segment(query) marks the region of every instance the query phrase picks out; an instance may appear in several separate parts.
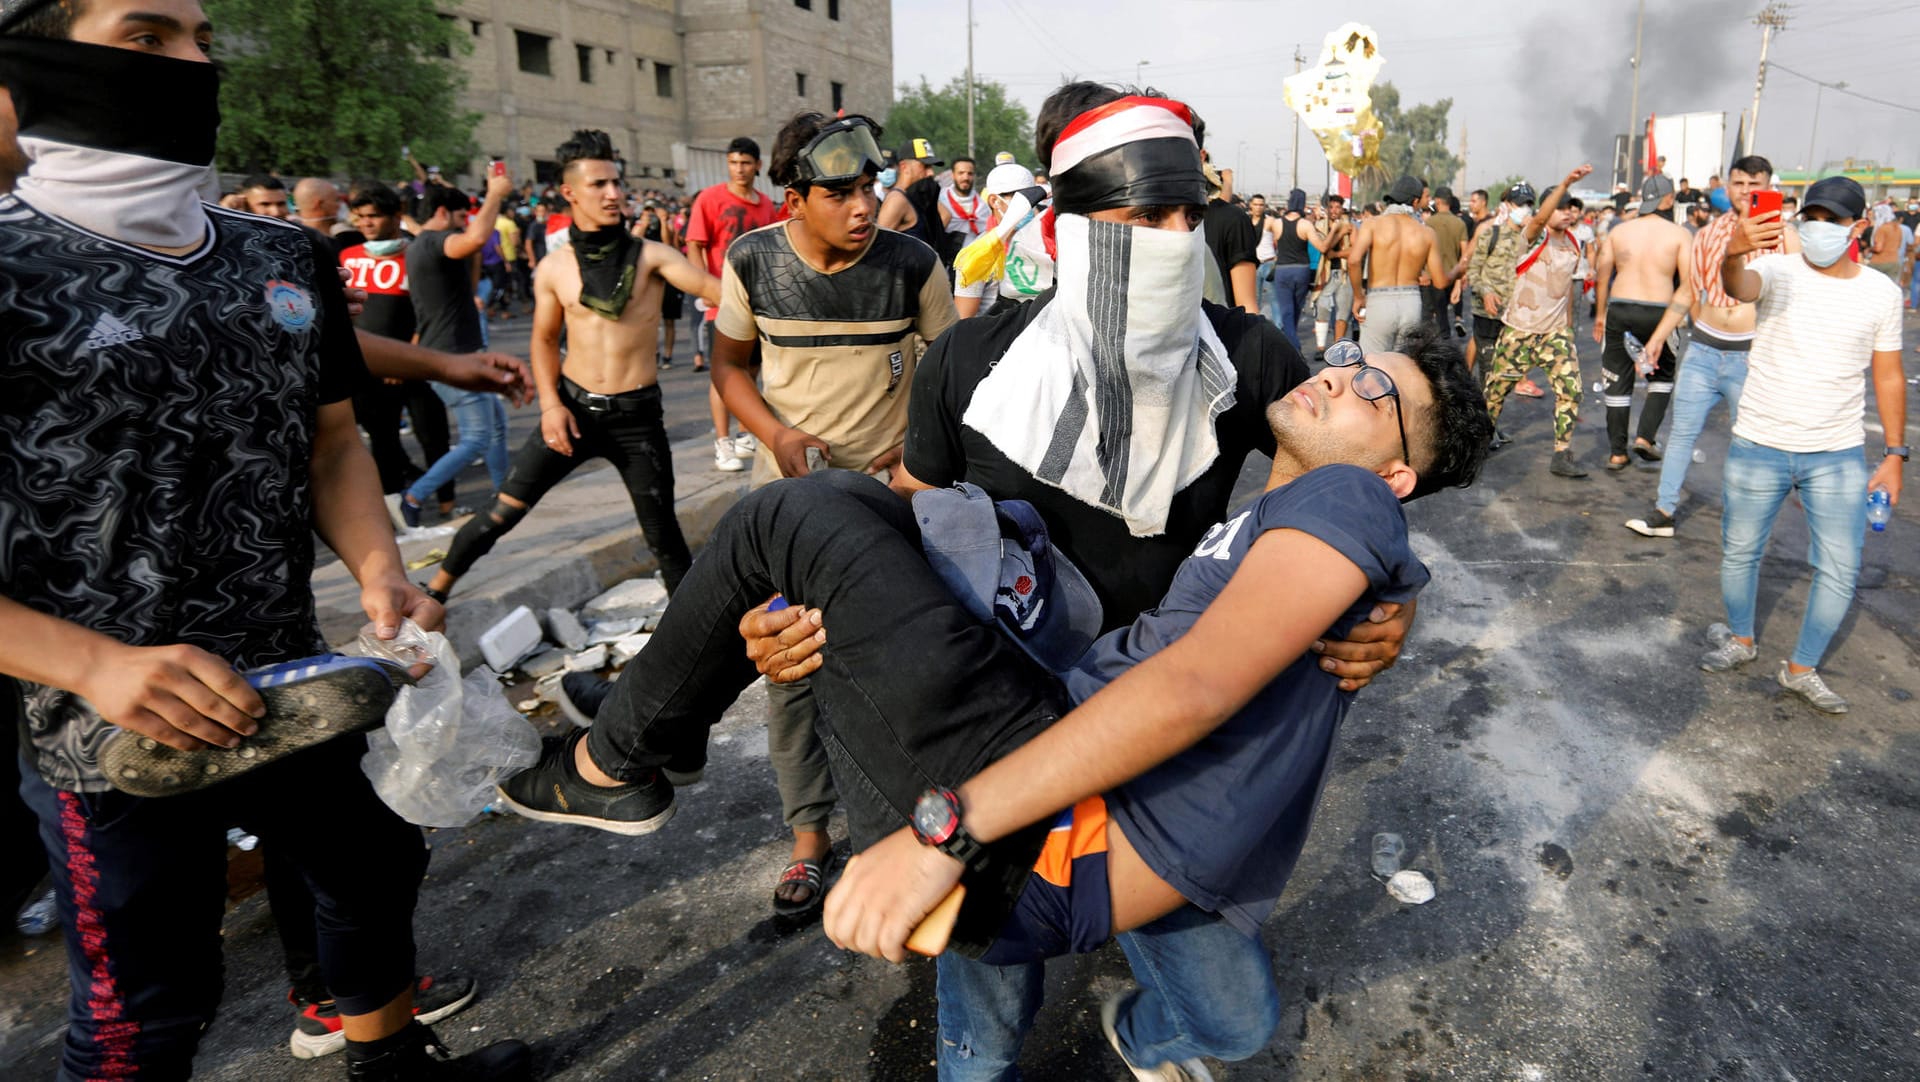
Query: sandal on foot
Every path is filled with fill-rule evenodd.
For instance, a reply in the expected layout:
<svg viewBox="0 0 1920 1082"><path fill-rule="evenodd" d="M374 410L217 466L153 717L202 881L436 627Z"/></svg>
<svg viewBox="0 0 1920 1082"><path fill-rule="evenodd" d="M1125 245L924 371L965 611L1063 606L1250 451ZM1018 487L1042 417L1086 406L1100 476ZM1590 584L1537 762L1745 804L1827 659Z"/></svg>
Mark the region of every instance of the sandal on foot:
<svg viewBox="0 0 1920 1082"><path fill-rule="evenodd" d="M1618 471L1626 469L1630 464L1630 457L1623 455L1618 456L1610 456L1607 461L1606 468L1610 471Z"/></svg>
<svg viewBox="0 0 1920 1082"><path fill-rule="evenodd" d="M1530 379L1524 379L1515 386L1513 393L1523 397L1538 399L1545 397L1545 392Z"/></svg>
<svg viewBox="0 0 1920 1082"><path fill-rule="evenodd" d="M777 883L773 903L773 913L779 917L796 917L806 915L818 909L824 903L825 879L835 860L835 852L830 848L825 856L819 860L795 860L785 867ZM803 883L812 889L809 896L804 902L794 902L779 897L778 890L791 883Z"/></svg>
<svg viewBox="0 0 1920 1082"><path fill-rule="evenodd" d="M1655 446L1651 444L1636 442L1633 447L1634 454L1647 462L1657 462L1663 460L1663 453Z"/></svg>

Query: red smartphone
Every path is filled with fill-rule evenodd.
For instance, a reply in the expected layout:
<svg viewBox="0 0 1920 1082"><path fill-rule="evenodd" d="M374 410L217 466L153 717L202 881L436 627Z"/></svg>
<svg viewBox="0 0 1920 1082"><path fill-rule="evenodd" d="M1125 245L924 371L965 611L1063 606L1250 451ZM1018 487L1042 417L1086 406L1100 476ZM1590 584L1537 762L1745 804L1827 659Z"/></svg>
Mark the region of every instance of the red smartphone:
<svg viewBox="0 0 1920 1082"><path fill-rule="evenodd" d="M492 176L505 177L507 174L506 164L503 159L493 159L490 164L490 172Z"/></svg>
<svg viewBox="0 0 1920 1082"><path fill-rule="evenodd" d="M1783 196L1781 192L1772 190L1757 190L1751 193L1749 213L1749 217L1758 217L1764 214L1782 211L1783 203Z"/></svg>

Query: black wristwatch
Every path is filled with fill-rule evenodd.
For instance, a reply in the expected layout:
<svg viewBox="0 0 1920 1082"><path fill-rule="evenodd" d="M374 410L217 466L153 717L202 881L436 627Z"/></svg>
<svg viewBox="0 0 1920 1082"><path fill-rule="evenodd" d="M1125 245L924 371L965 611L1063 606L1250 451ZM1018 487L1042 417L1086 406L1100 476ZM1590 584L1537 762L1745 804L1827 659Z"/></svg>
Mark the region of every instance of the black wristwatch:
<svg viewBox="0 0 1920 1082"><path fill-rule="evenodd" d="M974 867L985 854L984 846L967 831L961 822L962 806L954 791L936 787L928 790L919 797L915 805L910 825L916 837L921 843L935 848L969 867Z"/></svg>
<svg viewBox="0 0 1920 1082"><path fill-rule="evenodd" d="M1905 445L1890 445L1885 448L1885 456L1897 456L1904 461L1910 461L1910 448Z"/></svg>

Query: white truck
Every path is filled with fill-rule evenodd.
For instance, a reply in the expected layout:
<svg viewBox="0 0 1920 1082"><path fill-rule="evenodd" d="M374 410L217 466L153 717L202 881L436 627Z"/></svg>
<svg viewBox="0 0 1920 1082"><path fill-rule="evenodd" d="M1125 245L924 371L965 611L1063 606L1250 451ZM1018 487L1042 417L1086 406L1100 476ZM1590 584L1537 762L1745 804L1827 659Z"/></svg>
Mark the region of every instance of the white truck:
<svg viewBox="0 0 1920 1082"><path fill-rule="evenodd" d="M1710 176L1720 175L1724 179L1733 151L1727 144L1726 112L1698 112L1671 115L1656 115L1652 118L1653 136L1652 154L1666 158L1664 174L1676 183L1684 177L1694 189L1707 189Z"/></svg>

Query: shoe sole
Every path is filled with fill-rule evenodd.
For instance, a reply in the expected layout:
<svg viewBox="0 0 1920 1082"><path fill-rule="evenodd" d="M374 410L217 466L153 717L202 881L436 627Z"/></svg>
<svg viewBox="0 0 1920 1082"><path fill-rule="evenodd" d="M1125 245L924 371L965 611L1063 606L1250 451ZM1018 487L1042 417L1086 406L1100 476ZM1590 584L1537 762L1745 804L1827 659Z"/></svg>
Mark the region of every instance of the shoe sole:
<svg viewBox="0 0 1920 1082"><path fill-rule="evenodd" d="M337 737L374 728L383 723L400 687L411 682L400 667L377 659L357 658L313 662L305 670L280 667L264 677L291 681L255 687L267 708L258 731L234 748L207 747L185 752L124 729L106 744L100 755L101 770L113 787L136 797L174 796L212 786ZM306 679L304 674L326 663L333 669L319 679Z"/></svg>
<svg viewBox="0 0 1920 1082"><path fill-rule="evenodd" d="M496 786L496 791L504 804L523 817L537 822L590 827L625 836L641 836L655 832L665 825L674 815L678 803L671 803L654 817L644 820L611 820L574 813L549 812L528 807L519 803L502 788Z"/></svg>
<svg viewBox="0 0 1920 1082"><path fill-rule="evenodd" d="M1633 449L1633 454L1647 462L1661 462L1664 456L1662 452L1653 449L1636 446Z"/></svg>
<svg viewBox="0 0 1920 1082"><path fill-rule="evenodd" d="M1671 538L1675 536L1675 528L1670 526L1666 527L1657 527L1646 524L1644 520L1631 520L1623 524L1629 530L1644 537L1655 538Z"/></svg>
<svg viewBox="0 0 1920 1082"><path fill-rule="evenodd" d="M334 1054L344 1049L346 1038L343 1030L332 1032L323 1036L310 1035L296 1028L290 1037L289 1050L295 1059L315 1059ZM476 982L463 997L430 1011L415 1013L415 1020L424 1025L432 1025L462 1010L471 1004L477 996L478 986Z"/></svg>
<svg viewBox="0 0 1920 1082"><path fill-rule="evenodd" d="M1720 668L1709 667L1703 660L1698 667L1703 671L1713 673L1720 673L1729 672L1754 661L1756 656L1739 660Z"/></svg>

